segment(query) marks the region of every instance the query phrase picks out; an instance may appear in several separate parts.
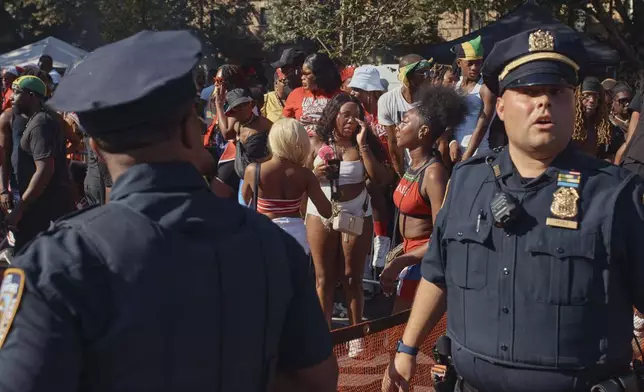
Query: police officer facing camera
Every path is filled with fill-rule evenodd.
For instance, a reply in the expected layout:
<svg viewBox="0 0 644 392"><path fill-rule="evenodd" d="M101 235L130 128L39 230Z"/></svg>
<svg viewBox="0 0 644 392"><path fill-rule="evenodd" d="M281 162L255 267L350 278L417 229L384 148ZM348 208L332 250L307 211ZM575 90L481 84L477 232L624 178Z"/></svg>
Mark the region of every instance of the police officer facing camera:
<svg viewBox="0 0 644 392"><path fill-rule="evenodd" d="M271 391L336 391L337 369L329 333L308 269L308 260L298 243L266 218L231 201L215 197L199 171L207 171L214 162L201 143L200 127L193 103L195 90L191 72L201 57L201 43L187 31L145 32L103 47L91 53L60 85L50 104L59 111L76 112L98 156L104 160L114 181L109 202L64 218L29 244L0 276L0 389L4 392L49 391Z"/></svg>
<svg viewBox="0 0 644 392"><path fill-rule="evenodd" d="M497 97L496 111L507 132L509 146L488 155L473 158L455 167L444 205L437 218L429 250L422 261L422 279L405 332L383 380L383 391L406 390L415 370L417 349L446 310L453 363L460 378L456 390L490 392L588 392L597 384L618 378L628 379L630 370L633 308L644 309L644 242L640 240L644 227L644 188L640 179L629 172L579 152L570 144L574 120L574 88L580 80L579 70L585 60L582 43L575 36L547 30L530 30L497 43L483 66L484 81Z"/></svg>

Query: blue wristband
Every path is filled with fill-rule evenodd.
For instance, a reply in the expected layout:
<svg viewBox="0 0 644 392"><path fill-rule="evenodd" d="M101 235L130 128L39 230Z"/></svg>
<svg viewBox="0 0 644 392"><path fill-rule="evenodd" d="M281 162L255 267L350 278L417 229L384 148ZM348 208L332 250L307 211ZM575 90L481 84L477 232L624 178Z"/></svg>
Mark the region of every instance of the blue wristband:
<svg viewBox="0 0 644 392"><path fill-rule="evenodd" d="M412 356L416 356L418 353L418 348L413 347L405 345L402 340L403 339L400 339L397 344L397 352L401 352Z"/></svg>

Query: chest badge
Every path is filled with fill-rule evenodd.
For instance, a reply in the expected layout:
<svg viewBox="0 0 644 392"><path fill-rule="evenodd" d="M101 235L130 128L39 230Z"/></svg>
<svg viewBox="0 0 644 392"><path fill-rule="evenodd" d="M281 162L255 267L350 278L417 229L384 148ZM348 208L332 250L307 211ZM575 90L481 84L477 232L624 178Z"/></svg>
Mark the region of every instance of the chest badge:
<svg viewBox="0 0 644 392"><path fill-rule="evenodd" d="M578 189L581 183L581 173L573 171L565 171L558 174L558 180L557 184L558 188L554 193L552 202L550 209L552 216L547 218L546 224L550 226L560 227L570 229L578 229L578 216L579 212L578 203L580 197Z"/></svg>
<svg viewBox="0 0 644 392"><path fill-rule="evenodd" d="M578 212L577 202L579 198L578 191L574 188L560 187L553 195L553 201L550 209L553 215L559 218L575 218Z"/></svg>

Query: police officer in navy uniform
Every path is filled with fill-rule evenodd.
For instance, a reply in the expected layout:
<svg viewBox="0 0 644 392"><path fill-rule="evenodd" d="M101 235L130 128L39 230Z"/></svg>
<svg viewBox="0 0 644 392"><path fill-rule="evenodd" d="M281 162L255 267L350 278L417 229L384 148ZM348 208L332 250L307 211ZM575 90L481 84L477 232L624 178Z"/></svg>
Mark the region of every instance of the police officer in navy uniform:
<svg viewBox="0 0 644 392"><path fill-rule="evenodd" d="M582 42L573 35L543 29L524 32L497 43L483 66L484 81L497 97L496 110L510 140L507 147L455 166L444 204L438 216L430 246L422 262L422 279L407 326L397 346L397 352L385 375L383 390L406 390L415 370L417 349L446 310L448 336L451 340L451 356L459 378L456 390L491 392L565 392L590 391L594 385L620 377L627 382L634 381L629 367L632 356L633 306L644 310L644 241L640 240L644 227L643 183L632 173L577 151L570 143L574 121L574 88L580 80L580 68L586 63Z"/></svg>
<svg viewBox="0 0 644 392"><path fill-rule="evenodd" d="M200 141L200 126L193 105L195 90L191 72L201 57L201 43L187 31L145 32L95 50L60 84L50 104L57 110L76 112L97 154L104 160L115 182L108 203L64 218L34 240L4 272L0 295L0 390L4 392L50 391L257 391L276 390L336 391L337 369L329 333L308 269L308 260L297 242L263 216L213 195L198 169L207 170L214 163Z"/></svg>

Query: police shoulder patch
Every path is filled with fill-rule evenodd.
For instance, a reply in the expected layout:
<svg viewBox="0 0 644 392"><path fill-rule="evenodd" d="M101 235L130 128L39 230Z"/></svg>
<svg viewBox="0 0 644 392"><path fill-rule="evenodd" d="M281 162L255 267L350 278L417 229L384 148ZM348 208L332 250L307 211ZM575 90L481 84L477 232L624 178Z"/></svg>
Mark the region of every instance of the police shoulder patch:
<svg viewBox="0 0 644 392"><path fill-rule="evenodd" d="M14 268L7 268L2 275L2 283L0 286L0 349L1 349L9 332L20 304L24 288L25 280L24 270Z"/></svg>

